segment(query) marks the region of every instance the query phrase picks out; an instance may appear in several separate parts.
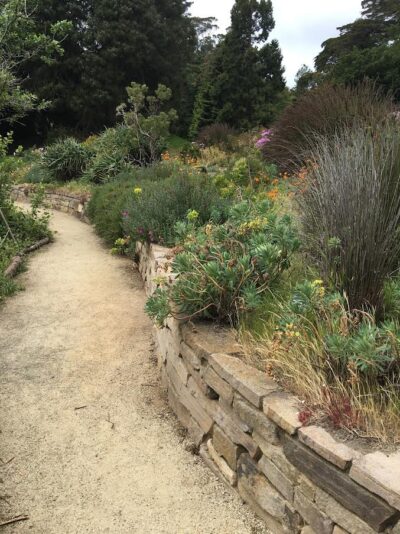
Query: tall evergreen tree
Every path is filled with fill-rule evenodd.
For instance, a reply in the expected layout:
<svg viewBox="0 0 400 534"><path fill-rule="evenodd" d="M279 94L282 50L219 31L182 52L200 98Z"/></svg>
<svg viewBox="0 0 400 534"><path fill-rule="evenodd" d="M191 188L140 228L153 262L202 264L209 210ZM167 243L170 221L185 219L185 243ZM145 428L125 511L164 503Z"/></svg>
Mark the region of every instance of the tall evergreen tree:
<svg viewBox="0 0 400 534"><path fill-rule="evenodd" d="M386 89L399 93L400 83L400 5L398 0L362 0L362 17L338 29L341 34L337 37L329 39L322 44L323 49L316 59L315 64L317 72L334 81L345 83L356 83L367 77L376 81Z"/></svg>
<svg viewBox="0 0 400 534"><path fill-rule="evenodd" d="M236 0L231 12L231 27L205 63L202 81L198 91L195 109L196 113L194 118L197 123L192 123L192 131L201 125L213 122L224 122L241 129L247 129L258 124L267 124L273 119L280 96L285 87L283 76L282 57L277 40L267 42L274 25L273 13L271 0Z"/></svg>
<svg viewBox="0 0 400 534"><path fill-rule="evenodd" d="M186 14L189 4L188 0L62 0L36 0L35 19L41 28L46 28L55 20L65 19L71 22L72 28L67 39L63 43L64 55L52 65L39 65L36 61L25 65L21 75L25 80L26 87L38 93L44 99L51 100L52 105L49 111L39 116L43 127L64 126L87 133L95 132L114 122L116 107L125 97L125 89L132 81L146 84L154 90L160 82L172 88L175 100L173 104L179 111L186 92L186 69L194 54L196 41L195 30L191 20ZM38 115L35 119L38 128Z"/></svg>

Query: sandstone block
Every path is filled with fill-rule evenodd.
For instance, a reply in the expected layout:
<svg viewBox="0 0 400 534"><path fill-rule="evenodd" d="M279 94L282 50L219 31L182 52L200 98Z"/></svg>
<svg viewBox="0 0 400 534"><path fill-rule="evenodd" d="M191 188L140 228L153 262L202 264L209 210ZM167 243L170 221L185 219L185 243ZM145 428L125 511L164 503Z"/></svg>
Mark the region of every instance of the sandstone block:
<svg viewBox="0 0 400 534"><path fill-rule="evenodd" d="M218 453L214 447L211 438L207 443L208 451L211 458L215 463L225 479L228 481L231 486L236 486L237 482L237 476L236 472L231 469L227 463Z"/></svg>
<svg viewBox="0 0 400 534"><path fill-rule="evenodd" d="M241 424L233 414L229 413L219 404L218 405L214 418L214 420L231 440L234 444L243 446L250 454L252 458L259 456L260 450L254 440L247 434L243 430Z"/></svg>
<svg viewBox="0 0 400 534"><path fill-rule="evenodd" d="M214 400L209 399L203 392L203 391L191 375L188 380L188 389L190 393L197 401L203 410L213 419L215 415L216 411L218 407L218 402Z"/></svg>
<svg viewBox="0 0 400 534"><path fill-rule="evenodd" d="M284 452L289 461L300 471L306 475L318 487L330 494L337 501L356 515L363 518L364 521L379 532L387 526L393 524L398 512L381 499L370 493L362 487L357 484L345 473L333 465L327 462L318 455L295 439L285 435L284 442ZM340 522L336 521L340 526Z"/></svg>
<svg viewBox="0 0 400 534"><path fill-rule="evenodd" d="M196 354L201 359L208 360L209 356L214 353L220 352L237 355L242 354L242 349L235 339L234 330L227 328L218 328L211 324L198 322L200 323L182 325L182 335L185 342Z"/></svg>
<svg viewBox="0 0 400 534"><path fill-rule="evenodd" d="M312 449L325 459L337 466L343 470L347 469L357 453L344 444L337 442L324 428L313 426L300 428L298 431L299 440Z"/></svg>
<svg viewBox="0 0 400 534"><path fill-rule="evenodd" d="M333 530L333 534L349 534L348 531L347 531L343 529L337 525L335 525Z"/></svg>
<svg viewBox="0 0 400 534"><path fill-rule="evenodd" d="M299 420L299 411L298 402L296 398L289 394L284 392L276 392L268 396L264 399L263 406L264 413L281 428L290 435L294 435L302 425Z"/></svg>
<svg viewBox="0 0 400 534"><path fill-rule="evenodd" d="M316 505L300 492L296 488L294 503L296 509L300 514L308 525L316 532L319 534L332 534L334 523L322 512L318 509Z"/></svg>
<svg viewBox="0 0 400 534"><path fill-rule="evenodd" d="M252 461L248 454L242 454L238 461L238 489L241 496L264 520L274 534L286 534L298 532L300 527L300 518L290 505L283 498L268 482L262 473L259 471L256 463Z"/></svg>
<svg viewBox="0 0 400 534"><path fill-rule="evenodd" d="M268 443L277 444L279 443L279 439L276 425L262 412L244 400L239 395L235 394L233 405L234 410L238 415L240 419L247 423L250 429Z"/></svg>
<svg viewBox="0 0 400 534"><path fill-rule="evenodd" d="M315 501L316 491L316 487L305 475L301 474L298 478L298 490L306 497L313 502Z"/></svg>
<svg viewBox="0 0 400 534"><path fill-rule="evenodd" d="M243 448L234 444L218 425L214 425L213 430L213 435L212 439L214 447L218 454L224 458L229 466L232 470L236 471L237 465L237 461L240 455L240 454L244 452Z"/></svg>
<svg viewBox="0 0 400 534"><path fill-rule="evenodd" d="M212 367L208 366L204 373L203 379L211 389L217 393L228 405L231 405L233 400L233 391L232 387L215 372Z"/></svg>
<svg viewBox="0 0 400 534"><path fill-rule="evenodd" d="M203 431L205 435L210 432L213 425L213 420L198 400L190 392L187 387L182 384L179 387L180 380L177 376L174 367L171 366L169 371L170 385L170 390L173 386L174 388L176 396L179 401L186 409L189 414ZM172 385L177 383L178 387Z"/></svg>
<svg viewBox="0 0 400 534"><path fill-rule="evenodd" d="M267 479L285 498L288 502L293 502L294 494L294 488L293 484L277 467L268 457L262 456L258 463L259 468L263 472Z"/></svg>
<svg viewBox="0 0 400 534"><path fill-rule="evenodd" d="M200 360L194 352L186 343L182 341L180 345L180 352L184 361L190 365L194 370L199 371L201 368L201 362Z"/></svg>
<svg viewBox="0 0 400 534"><path fill-rule="evenodd" d="M262 402L265 396L270 394L278 389L277 384L263 373L246 364L238 358L225 354L220 353L218 354L212 354L209 359L210 364L219 375L225 380L246 399L252 404L258 408L262 408Z"/></svg>
<svg viewBox="0 0 400 534"><path fill-rule="evenodd" d="M373 493L381 497L392 506L400 511L400 451L390 455L387 455L381 452L376 452L360 457L354 461L350 473L350 477L358 483Z"/></svg>
<svg viewBox="0 0 400 534"><path fill-rule="evenodd" d="M320 489L318 488L316 492L316 504L320 510L321 510L336 523L339 527L352 534L372 534L380 531L372 528L368 525L359 517L351 512L340 504L332 497Z"/></svg>
<svg viewBox="0 0 400 534"><path fill-rule="evenodd" d="M281 446L276 446L266 442L255 433L253 433L253 438L260 448L262 452L266 458L270 459L283 474L295 485L296 485L300 475L299 471L289 462L285 455Z"/></svg>

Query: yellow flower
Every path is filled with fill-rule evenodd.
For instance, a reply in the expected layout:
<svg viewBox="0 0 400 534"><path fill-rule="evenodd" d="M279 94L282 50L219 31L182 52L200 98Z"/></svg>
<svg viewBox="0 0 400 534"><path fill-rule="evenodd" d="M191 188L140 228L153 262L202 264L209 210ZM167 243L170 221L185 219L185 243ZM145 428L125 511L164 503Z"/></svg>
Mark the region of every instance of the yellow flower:
<svg viewBox="0 0 400 534"><path fill-rule="evenodd" d="M312 285L315 286L322 286L323 284L323 280L319 279L317 279L313 281Z"/></svg>
<svg viewBox="0 0 400 534"><path fill-rule="evenodd" d="M142 188L138 187L135 187L133 191L133 193L137 196L139 196L142 192Z"/></svg>

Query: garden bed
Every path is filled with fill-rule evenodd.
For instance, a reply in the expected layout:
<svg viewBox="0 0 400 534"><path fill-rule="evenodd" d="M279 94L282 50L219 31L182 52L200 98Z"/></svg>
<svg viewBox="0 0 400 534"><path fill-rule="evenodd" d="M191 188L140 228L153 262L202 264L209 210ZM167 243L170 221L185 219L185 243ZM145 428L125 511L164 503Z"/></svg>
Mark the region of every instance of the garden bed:
<svg viewBox="0 0 400 534"><path fill-rule="evenodd" d="M361 453L357 448L341 442L325 429L317 425L304 426L299 417L304 407L298 399L284 391L264 373L246 364L241 357L242 349L236 340L233 330L218 327L213 323L185 323L169 317L164 328L154 328L157 356L164 387L168 390L169 402L181 423L185 426L204 459L263 518L274 533L299 532L307 525L317 534L334 533L366 534L376 532L398 532L400 515L400 453L385 454L378 451ZM138 244L139 269L148 294L153 293L164 277L168 283L174 281L171 266L172 250L152 245Z"/></svg>

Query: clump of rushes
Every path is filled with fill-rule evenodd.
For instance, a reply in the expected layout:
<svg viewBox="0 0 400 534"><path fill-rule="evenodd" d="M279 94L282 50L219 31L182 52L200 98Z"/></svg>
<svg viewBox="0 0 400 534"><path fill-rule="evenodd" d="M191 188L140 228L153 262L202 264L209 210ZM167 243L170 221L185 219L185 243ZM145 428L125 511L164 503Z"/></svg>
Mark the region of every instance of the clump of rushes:
<svg viewBox="0 0 400 534"><path fill-rule="evenodd" d="M278 286L283 272L289 268L292 256L300 245L290 216L279 217L270 202L266 200L256 203L246 200L232 207L227 221L221 225L210 224L195 228L192 212L188 214L189 221L176 229L181 241L180 252L174 259L172 270L177 276L176 282L171 286L158 289L148 301L146 308L148 314L160 325L177 310L179 316L210 318L235 325L243 315L258 308L262 303L262 294Z"/></svg>

